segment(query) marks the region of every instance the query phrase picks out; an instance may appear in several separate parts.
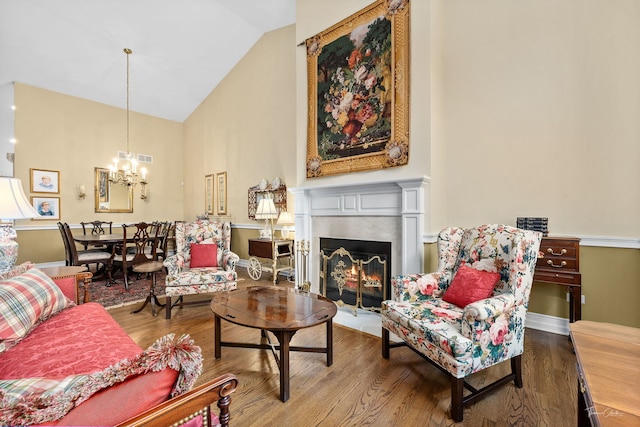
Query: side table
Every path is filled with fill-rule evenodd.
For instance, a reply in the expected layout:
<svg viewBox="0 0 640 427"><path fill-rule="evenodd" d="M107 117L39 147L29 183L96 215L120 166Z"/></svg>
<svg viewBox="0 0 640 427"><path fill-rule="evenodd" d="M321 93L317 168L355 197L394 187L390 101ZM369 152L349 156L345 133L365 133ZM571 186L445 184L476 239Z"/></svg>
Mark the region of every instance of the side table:
<svg viewBox="0 0 640 427"><path fill-rule="evenodd" d="M579 270L579 253L580 239L571 237L551 237L547 236L542 238L539 255L534 274L534 281L559 285L566 287L569 293L570 309L569 321L572 323L581 319L581 274Z"/></svg>
<svg viewBox="0 0 640 427"><path fill-rule="evenodd" d="M156 306L162 307L166 304L161 304L155 294L156 278L156 273L163 269L163 262L159 261L150 261L136 265L131 269L137 273L147 273L151 274L152 280L149 293L144 302L137 310L130 312L133 314L142 311L148 303L151 303L151 308L153 316L157 316Z"/></svg>
<svg viewBox="0 0 640 427"><path fill-rule="evenodd" d="M273 281L274 285L279 283L278 272L292 269L293 253L293 240L284 239L272 241L271 239L249 239L249 254L251 257L249 261L249 274L252 279L257 280L261 277L262 270L273 272ZM262 258L269 259L271 265L262 266L257 258ZM288 259L288 265L278 265L278 259Z"/></svg>
<svg viewBox="0 0 640 427"><path fill-rule="evenodd" d="M75 293L76 297L75 300L76 304L80 304L80 297L79 292L80 284L81 282L84 293L83 298L83 303L86 303L90 301L90 295L89 286L92 280L93 274L87 270L87 268L83 266L57 266L55 267L46 267L39 269L50 278L55 279L67 278L71 277L75 278Z"/></svg>

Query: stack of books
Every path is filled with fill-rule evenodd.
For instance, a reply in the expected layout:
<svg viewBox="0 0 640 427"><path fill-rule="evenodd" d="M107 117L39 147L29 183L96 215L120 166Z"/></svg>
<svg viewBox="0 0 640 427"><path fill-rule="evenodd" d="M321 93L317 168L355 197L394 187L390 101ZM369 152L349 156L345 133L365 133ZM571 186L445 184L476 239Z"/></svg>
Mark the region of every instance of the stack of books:
<svg viewBox="0 0 640 427"><path fill-rule="evenodd" d="M548 217L517 217L517 228L542 232L544 236L548 235Z"/></svg>

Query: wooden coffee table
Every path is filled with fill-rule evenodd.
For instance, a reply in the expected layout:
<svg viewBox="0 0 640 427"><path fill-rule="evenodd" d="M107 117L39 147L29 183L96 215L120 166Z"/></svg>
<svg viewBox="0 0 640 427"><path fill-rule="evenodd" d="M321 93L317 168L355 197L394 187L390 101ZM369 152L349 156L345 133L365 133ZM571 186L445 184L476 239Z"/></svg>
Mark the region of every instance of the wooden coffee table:
<svg viewBox="0 0 640 427"><path fill-rule="evenodd" d="M214 313L215 333L215 358L221 359L221 346L264 349L271 349L280 370L280 399L285 403L289 398L290 390L289 357L291 351L321 353L327 353L327 366L331 366L333 362L332 318L338 313L335 303L322 296L287 287L265 286L254 286L248 288L216 293L211 303L211 309ZM267 331L271 333L277 338L279 345L229 342L221 341L221 319L243 326L261 330L262 337L269 338ZM290 341L298 330L322 324L326 323L326 347L307 347L291 346Z"/></svg>

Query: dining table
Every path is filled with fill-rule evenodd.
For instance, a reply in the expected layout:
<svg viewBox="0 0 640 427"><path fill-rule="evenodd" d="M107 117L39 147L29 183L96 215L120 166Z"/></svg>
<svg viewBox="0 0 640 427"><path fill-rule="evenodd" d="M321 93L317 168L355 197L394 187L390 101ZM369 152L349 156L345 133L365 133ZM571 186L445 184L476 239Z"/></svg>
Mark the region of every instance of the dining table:
<svg viewBox="0 0 640 427"><path fill-rule="evenodd" d="M115 244L123 242L123 233L108 233L106 234L98 234L74 235L73 238L76 242L83 244L95 245L108 244ZM131 238L127 241L133 241L133 235Z"/></svg>

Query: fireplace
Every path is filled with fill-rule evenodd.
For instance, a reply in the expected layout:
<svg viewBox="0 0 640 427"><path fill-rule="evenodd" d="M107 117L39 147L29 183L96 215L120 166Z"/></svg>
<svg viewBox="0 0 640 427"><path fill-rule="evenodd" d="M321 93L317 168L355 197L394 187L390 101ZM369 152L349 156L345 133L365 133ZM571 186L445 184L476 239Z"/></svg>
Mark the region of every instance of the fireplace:
<svg viewBox="0 0 640 427"><path fill-rule="evenodd" d="M296 187L287 189L294 195L296 241L307 241L308 253L305 266L296 266L306 272L312 292L320 293L321 270L320 254L321 248L320 237L328 238L391 242L391 256L387 263L388 275L423 271L424 241L435 241L435 236L428 236L426 240L423 232L425 223L430 223L429 194L429 177L421 177L359 183L322 184L309 187ZM298 281L300 275L296 275L296 286L303 286Z"/></svg>
<svg viewBox="0 0 640 427"><path fill-rule="evenodd" d="M352 308L355 316L358 308L373 311L379 311L382 301L390 298L389 291L391 256L391 242L328 238L320 237L320 292L328 298L336 302L341 306L348 306Z"/></svg>

